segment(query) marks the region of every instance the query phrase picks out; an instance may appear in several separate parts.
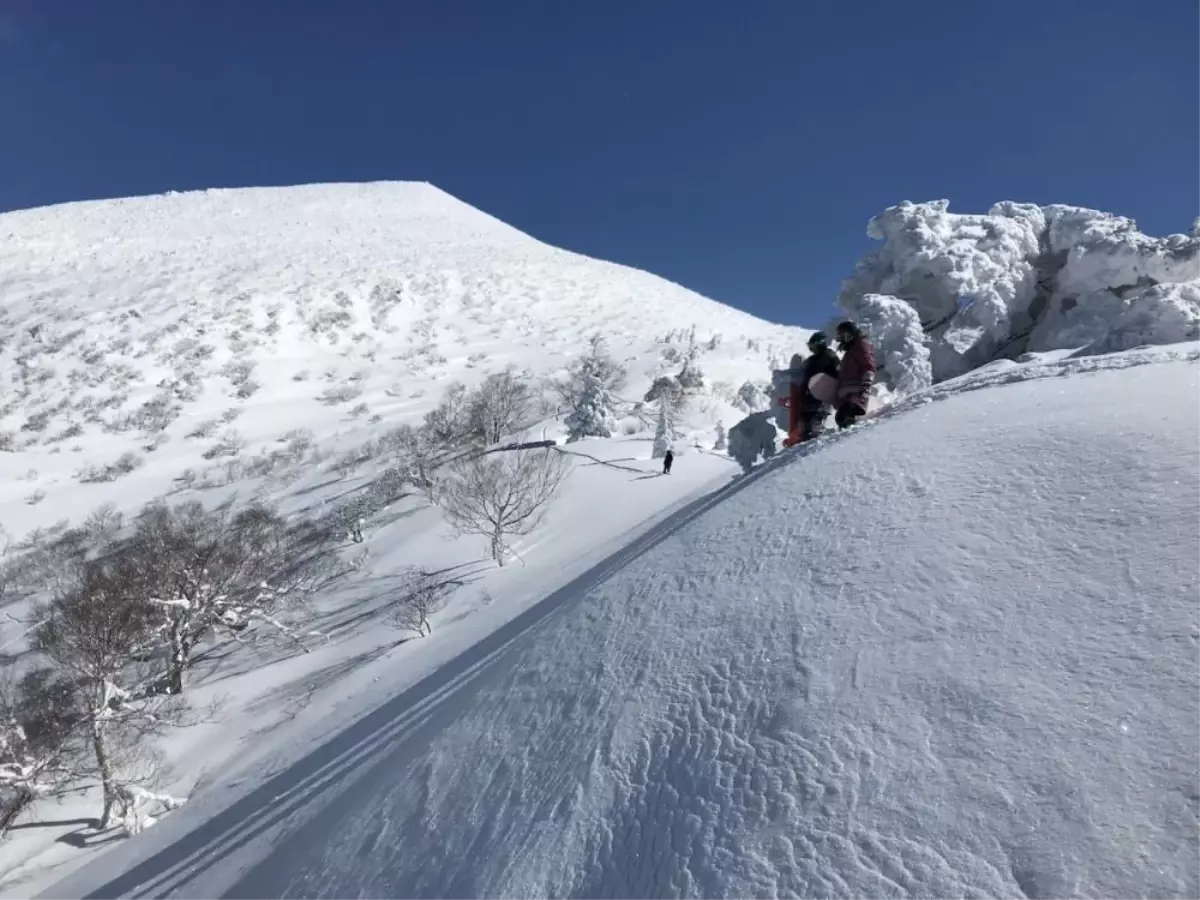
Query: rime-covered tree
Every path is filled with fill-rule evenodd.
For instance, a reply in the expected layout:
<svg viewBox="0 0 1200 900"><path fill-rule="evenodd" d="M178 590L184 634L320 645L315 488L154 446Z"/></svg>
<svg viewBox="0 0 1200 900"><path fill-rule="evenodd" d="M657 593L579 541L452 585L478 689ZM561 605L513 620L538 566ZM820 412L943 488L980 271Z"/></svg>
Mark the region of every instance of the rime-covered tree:
<svg viewBox="0 0 1200 900"><path fill-rule="evenodd" d="M551 384L567 412L567 423L572 439L588 436L610 436L614 427L613 412L617 405L615 394L624 385L626 374L624 367L611 356L602 337L597 334L590 339L587 351L571 364L566 375Z"/></svg>
<svg viewBox="0 0 1200 900"><path fill-rule="evenodd" d="M676 414L675 397L668 393L661 396L658 401L658 411L656 431L652 451L652 458L663 458L671 448L676 435Z"/></svg>

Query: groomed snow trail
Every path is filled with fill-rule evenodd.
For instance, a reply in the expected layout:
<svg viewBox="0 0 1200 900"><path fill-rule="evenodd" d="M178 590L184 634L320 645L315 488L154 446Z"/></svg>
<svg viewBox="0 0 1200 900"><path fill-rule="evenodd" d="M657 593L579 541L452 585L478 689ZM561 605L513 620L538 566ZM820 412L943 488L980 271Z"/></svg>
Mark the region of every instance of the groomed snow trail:
<svg viewBox="0 0 1200 900"><path fill-rule="evenodd" d="M165 896L1195 896L1200 890L1197 856L1200 761L1200 694L1197 547L1200 543L1200 418L1195 403L1200 367L1193 360L1026 382L953 395L833 440L778 467L665 537L571 603L564 603L406 712L357 758L345 757L304 814L267 805L245 841L217 835L207 856L164 856L98 891Z"/></svg>

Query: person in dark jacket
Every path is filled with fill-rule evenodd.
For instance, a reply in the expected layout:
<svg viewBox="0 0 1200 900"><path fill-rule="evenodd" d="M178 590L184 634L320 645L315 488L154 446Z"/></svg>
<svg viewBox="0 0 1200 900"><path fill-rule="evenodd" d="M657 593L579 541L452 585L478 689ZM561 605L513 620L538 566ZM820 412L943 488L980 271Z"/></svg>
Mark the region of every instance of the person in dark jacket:
<svg viewBox="0 0 1200 900"><path fill-rule="evenodd" d="M812 334L808 340L809 356L804 362L800 374L800 441L810 440L820 435L829 412L828 406L812 394L808 384L815 375L822 374L835 379L838 378L839 358L828 345L828 337L824 332L818 331Z"/></svg>
<svg viewBox="0 0 1200 900"><path fill-rule="evenodd" d="M663 475L669 475L673 464L674 455L672 450L668 449L663 459Z"/></svg>
<svg viewBox="0 0 1200 900"><path fill-rule="evenodd" d="M845 321L837 325L836 334L838 345L843 354L838 370L838 402L835 420L840 429L848 428L866 414L870 391L874 381L876 370L874 350L861 331L853 322Z"/></svg>

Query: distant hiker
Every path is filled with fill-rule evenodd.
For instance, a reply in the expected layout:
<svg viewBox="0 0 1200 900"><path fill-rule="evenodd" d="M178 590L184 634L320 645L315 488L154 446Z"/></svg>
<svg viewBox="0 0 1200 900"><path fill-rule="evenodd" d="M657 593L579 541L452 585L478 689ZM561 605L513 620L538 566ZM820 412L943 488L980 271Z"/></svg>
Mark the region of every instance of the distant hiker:
<svg viewBox="0 0 1200 900"><path fill-rule="evenodd" d="M845 321L838 325L835 332L839 348L843 354L838 369L839 386L835 422L841 430L854 424L866 413L871 388L875 379L876 365L873 348L853 322Z"/></svg>
<svg viewBox="0 0 1200 900"><path fill-rule="evenodd" d="M668 449L663 458L663 475L670 475L674 457L673 451Z"/></svg>
<svg viewBox="0 0 1200 900"><path fill-rule="evenodd" d="M838 376L839 358L828 345L828 337L824 332L818 331L812 334L807 343L811 354L803 363L799 376L800 388L799 417L799 441L810 440L820 435L829 412L829 407L825 401L813 392L810 385L813 378L819 374L836 380Z"/></svg>

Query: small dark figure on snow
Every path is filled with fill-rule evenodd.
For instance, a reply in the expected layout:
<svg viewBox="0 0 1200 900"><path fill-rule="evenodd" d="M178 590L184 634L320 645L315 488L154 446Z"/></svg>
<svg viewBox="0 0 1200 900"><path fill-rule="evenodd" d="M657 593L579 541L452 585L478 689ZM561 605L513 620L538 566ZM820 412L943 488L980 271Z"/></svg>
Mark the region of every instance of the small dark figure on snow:
<svg viewBox="0 0 1200 900"><path fill-rule="evenodd" d="M845 429L856 423L866 413L870 390L874 382L876 365L873 348L853 322L846 321L837 325L836 336L839 348L843 353L838 369L838 397L835 421L840 429Z"/></svg>
<svg viewBox="0 0 1200 900"><path fill-rule="evenodd" d="M799 376L800 386L800 441L808 441L820 435L829 412L828 406L813 394L809 388L810 379L819 374L826 375L834 379L838 378L839 358L828 345L828 337L824 332L818 331L812 334L808 341L810 356L804 360Z"/></svg>
<svg viewBox="0 0 1200 900"><path fill-rule="evenodd" d="M663 475L670 475L674 457L673 451L668 450L663 458Z"/></svg>

